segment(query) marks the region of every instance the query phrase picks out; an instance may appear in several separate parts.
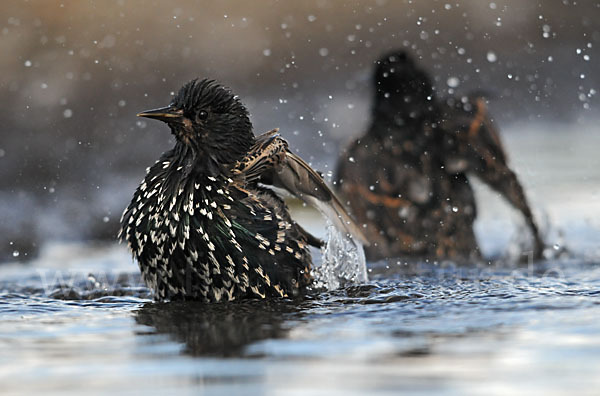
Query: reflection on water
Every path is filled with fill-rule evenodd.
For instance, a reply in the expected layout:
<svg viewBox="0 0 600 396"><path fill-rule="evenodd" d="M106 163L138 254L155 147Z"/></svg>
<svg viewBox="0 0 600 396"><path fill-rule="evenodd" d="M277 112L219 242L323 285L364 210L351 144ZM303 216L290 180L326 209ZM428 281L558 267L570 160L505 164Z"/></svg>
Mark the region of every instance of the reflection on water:
<svg viewBox="0 0 600 396"><path fill-rule="evenodd" d="M135 319L137 323L152 327L153 331L140 333L145 335L166 334L174 341L185 345L184 352L193 356L209 356L228 357L241 356L246 353L245 348L252 343L267 339L276 339L285 337L288 329L283 324L285 319L294 317L299 318L298 301L249 301L243 302L216 304L208 304L195 302L145 303L140 309L135 311Z"/></svg>

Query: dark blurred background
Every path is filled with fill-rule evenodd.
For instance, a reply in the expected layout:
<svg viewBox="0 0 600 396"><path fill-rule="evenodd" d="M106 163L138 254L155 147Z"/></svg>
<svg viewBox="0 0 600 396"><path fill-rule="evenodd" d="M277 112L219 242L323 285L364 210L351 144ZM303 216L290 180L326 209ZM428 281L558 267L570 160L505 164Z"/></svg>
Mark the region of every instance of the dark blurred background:
<svg viewBox="0 0 600 396"><path fill-rule="evenodd" d="M401 47L409 49L434 76L440 96L484 90L494 98L490 105L499 125L538 123L579 125L584 126L597 121L600 43L600 2L591 0L403 1L191 1L2 1L0 5L0 129L0 260L31 258L44 241L115 239L120 215L145 171L173 142L166 126L134 117L138 111L168 104L171 96L183 83L196 76L216 78L236 91L250 110L257 134L277 126L298 152L323 172L330 172L338 151L353 137L358 136L367 122L371 91L370 76L373 63L383 52ZM539 139L552 139L557 132L540 133Z"/></svg>

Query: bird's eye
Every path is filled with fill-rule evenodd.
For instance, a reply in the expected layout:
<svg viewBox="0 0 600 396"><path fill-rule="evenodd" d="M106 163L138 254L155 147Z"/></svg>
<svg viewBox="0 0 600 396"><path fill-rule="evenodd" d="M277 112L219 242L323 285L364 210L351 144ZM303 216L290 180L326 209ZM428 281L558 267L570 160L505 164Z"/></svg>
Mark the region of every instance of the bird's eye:
<svg viewBox="0 0 600 396"><path fill-rule="evenodd" d="M203 110L199 112L197 117L198 117L199 120L206 120L208 116L208 113L205 111Z"/></svg>

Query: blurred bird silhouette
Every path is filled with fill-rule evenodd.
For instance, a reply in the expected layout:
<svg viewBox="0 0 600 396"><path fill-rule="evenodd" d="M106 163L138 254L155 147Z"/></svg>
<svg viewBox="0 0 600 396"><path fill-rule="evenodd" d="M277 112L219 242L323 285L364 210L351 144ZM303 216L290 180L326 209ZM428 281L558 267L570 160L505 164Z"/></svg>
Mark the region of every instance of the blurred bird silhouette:
<svg viewBox="0 0 600 396"><path fill-rule="evenodd" d="M365 225L365 233L371 244L365 251L369 260L400 257L465 260L479 259L481 255L473 230L476 211L474 194L467 176L476 176L502 195L516 208L522 212L534 236L534 255L537 259L543 253L544 244L522 188L514 172L508 167L506 155L498 135L487 113L484 97L476 96L465 101L452 98L442 102L435 97L430 77L415 64L405 51L395 51L384 56L376 62L374 77L375 89L371 123L367 132L352 143L339 158L336 171L337 185L358 223Z"/></svg>
<svg viewBox="0 0 600 396"><path fill-rule="evenodd" d="M165 121L176 138L176 145L148 169L146 176L136 191L121 220L120 238L126 241L139 264L143 278L159 300L193 299L214 302L244 298L289 297L296 296L311 283L311 258L308 245L320 246L321 242L292 220L284 202L269 186L281 187L306 201L328 207L333 221L347 232L363 238L339 201L324 183L322 178L300 158L289 151L287 142L274 130L255 138L246 108L229 90L212 81L196 79L183 86L168 107L138 113L138 116Z"/></svg>

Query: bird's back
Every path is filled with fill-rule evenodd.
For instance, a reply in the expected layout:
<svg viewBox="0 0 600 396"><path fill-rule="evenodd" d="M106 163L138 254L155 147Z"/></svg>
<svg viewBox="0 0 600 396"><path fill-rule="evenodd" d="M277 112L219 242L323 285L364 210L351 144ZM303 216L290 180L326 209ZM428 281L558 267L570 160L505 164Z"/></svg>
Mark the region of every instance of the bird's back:
<svg viewBox="0 0 600 396"><path fill-rule="evenodd" d="M341 194L349 203L353 214L360 224L366 224L365 231L372 244L366 251L368 259L374 260L389 257L449 257L468 256L476 247L472 226L475 216L475 205L473 193L464 174L449 174L445 171L441 149L444 133L434 122L416 122L412 124L396 125L390 120L375 117L371 126L365 135L352 143L340 158L337 168L337 177Z"/></svg>

